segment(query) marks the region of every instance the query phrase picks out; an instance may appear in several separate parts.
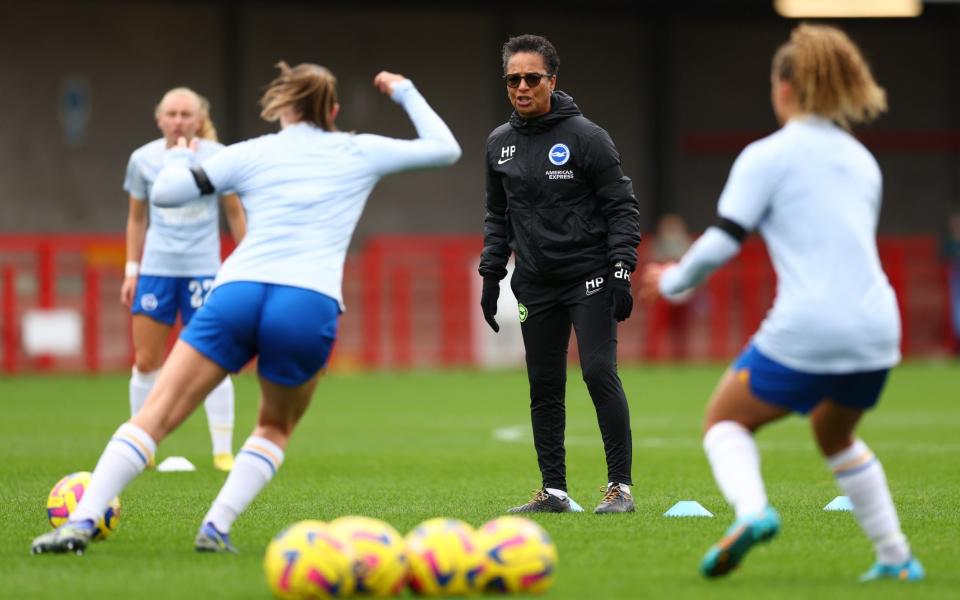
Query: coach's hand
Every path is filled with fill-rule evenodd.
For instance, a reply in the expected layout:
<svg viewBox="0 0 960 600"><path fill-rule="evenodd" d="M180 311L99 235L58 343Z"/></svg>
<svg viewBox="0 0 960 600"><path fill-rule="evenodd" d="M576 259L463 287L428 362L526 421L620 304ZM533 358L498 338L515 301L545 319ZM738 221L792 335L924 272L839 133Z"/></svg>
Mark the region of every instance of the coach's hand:
<svg viewBox="0 0 960 600"><path fill-rule="evenodd" d="M614 264L610 274L611 296L613 315L617 322L622 322L630 316L633 306L633 299L631 291L630 271L621 260Z"/></svg>
<svg viewBox="0 0 960 600"><path fill-rule="evenodd" d="M484 278L480 304L485 319L494 332L499 332L499 326L494 317L497 312L497 305L500 292L500 281L493 278Z"/></svg>

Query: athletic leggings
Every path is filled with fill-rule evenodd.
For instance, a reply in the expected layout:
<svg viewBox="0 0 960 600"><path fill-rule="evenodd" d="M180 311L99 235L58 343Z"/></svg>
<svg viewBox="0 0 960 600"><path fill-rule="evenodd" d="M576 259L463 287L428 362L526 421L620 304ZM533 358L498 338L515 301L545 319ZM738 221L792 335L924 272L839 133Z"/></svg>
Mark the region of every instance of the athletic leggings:
<svg viewBox="0 0 960 600"><path fill-rule="evenodd" d="M511 286L521 306L520 313L530 391L533 436L544 487L566 490L564 433L565 429L565 394L567 354L572 324L577 340L582 374L595 407L604 446L610 482L631 484L632 443L628 404L616 367L617 331L609 294L608 273L604 271L582 280L557 284L532 283L513 278Z"/></svg>

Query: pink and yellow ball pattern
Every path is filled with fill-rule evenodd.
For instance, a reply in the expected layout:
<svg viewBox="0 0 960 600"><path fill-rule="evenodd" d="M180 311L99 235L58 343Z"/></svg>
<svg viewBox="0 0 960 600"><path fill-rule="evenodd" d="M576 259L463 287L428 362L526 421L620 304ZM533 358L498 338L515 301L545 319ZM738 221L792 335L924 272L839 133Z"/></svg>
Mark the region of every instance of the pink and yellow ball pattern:
<svg viewBox="0 0 960 600"><path fill-rule="evenodd" d="M537 523L527 518L515 516L504 516L488 522L477 531L476 541L484 559L484 566L478 584L483 591L497 593L520 593L539 594L547 591L553 583L558 557L557 550L548 533Z"/></svg>
<svg viewBox="0 0 960 600"><path fill-rule="evenodd" d="M423 522L406 536L407 555L410 569L409 582L414 593L424 596L470 595L478 591L477 582L483 568L483 558L474 540L475 532L471 526L457 519L435 518Z"/></svg>
<svg viewBox="0 0 960 600"><path fill-rule="evenodd" d="M91 472L77 472L67 475L59 480L48 495L47 504L47 516L52 527L56 528L65 523L76 508L83 496L90 481ZM110 503L105 514L99 521L93 539L97 541L103 540L110 536L117 528L120 516L120 501L116 496Z"/></svg>
<svg viewBox="0 0 960 600"><path fill-rule="evenodd" d="M356 595L361 596L385 597L398 595L403 589L407 581L408 567L404 539L390 524L378 519L360 516L345 516L330 522L331 529L345 537L352 543L356 556Z"/></svg>
<svg viewBox="0 0 960 600"><path fill-rule="evenodd" d="M355 553L349 540L332 530L329 524L314 519L295 523L278 534L269 544L264 559L264 569L267 582L275 596L282 600L324 599L349 597L354 591L356 583L355 574Z"/></svg>

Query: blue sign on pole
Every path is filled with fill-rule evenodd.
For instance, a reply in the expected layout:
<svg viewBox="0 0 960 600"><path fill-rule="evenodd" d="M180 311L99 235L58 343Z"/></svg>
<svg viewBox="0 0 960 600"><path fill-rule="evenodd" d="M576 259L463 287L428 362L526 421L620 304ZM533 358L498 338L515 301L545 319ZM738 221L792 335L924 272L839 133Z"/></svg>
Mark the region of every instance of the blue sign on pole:
<svg viewBox="0 0 960 600"><path fill-rule="evenodd" d="M82 144L84 140L91 113L91 87L88 79L84 75L71 74L64 76L61 80L59 88L58 107L59 118L64 130L65 139L68 145L75 146Z"/></svg>

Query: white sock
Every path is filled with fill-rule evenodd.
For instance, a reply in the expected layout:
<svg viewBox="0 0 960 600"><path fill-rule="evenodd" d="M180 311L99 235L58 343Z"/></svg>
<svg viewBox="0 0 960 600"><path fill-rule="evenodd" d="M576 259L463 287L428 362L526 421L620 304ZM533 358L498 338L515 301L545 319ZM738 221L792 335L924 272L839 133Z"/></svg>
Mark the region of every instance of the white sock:
<svg viewBox="0 0 960 600"><path fill-rule="evenodd" d="M233 380L228 375L206 398L204 405L211 437L214 455L226 453L232 453L232 445L234 421L234 410L235 404Z"/></svg>
<svg viewBox="0 0 960 600"><path fill-rule="evenodd" d="M626 484L622 483L616 484L613 482L608 482L607 487L608 491L613 485L618 485L621 491L628 495L630 494L630 486Z"/></svg>
<svg viewBox="0 0 960 600"><path fill-rule="evenodd" d="M131 417L135 416L143 406L156 380L159 370L146 373L141 373L134 365L129 385L129 400L131 413Z"/></svg>
<svg viewBox="0 0 960 600"><path fill-rule="evenodd" d="M901 530L896 510L891 497L885 473L880 462L864 442L858 439L847 449L826 459L842 492L849 498L854 508L854 513L863 530L874 544L878 562L889 565L900 565L910 559L910 546Z"/></svg>
<svg viewBox="0 0 960 600"><path fill-rule="evenodd" d="M561 499L565 499L569 496L567 492L556 488L545 488L545 491L549 494L557 497Z"/></svg>
<svg viewBox="0 0 960 600"><path fill-rule="evenodd" d="M218 531L227 534L235 520L272 478L284 460L284 453L277 445L262 437L250 436L238 453L234 466L216 499L203 520L204 524L211 521Z"/></svg>
<svg viewBox="0 0 960 600"><path fill-rule="evenodd" d="M120 426L108 443L93 472L91 480L80 501L70 517L71 522L89 519L97 522L104 514L110 501L115 497L137 476L141 473L156 450L156 444L149 434L137 426L129 423Z"/></svg>
<svg viewBox="0 0 960 600"><path fill-rule="evenodd" d="M716 481L722 493L734 510L738 519L742 517L759 513L767 506L768 502L760 470L760 459L756 444L751 432L735 421L723 421L713 425L704 436L703 444Z"/></svg>

